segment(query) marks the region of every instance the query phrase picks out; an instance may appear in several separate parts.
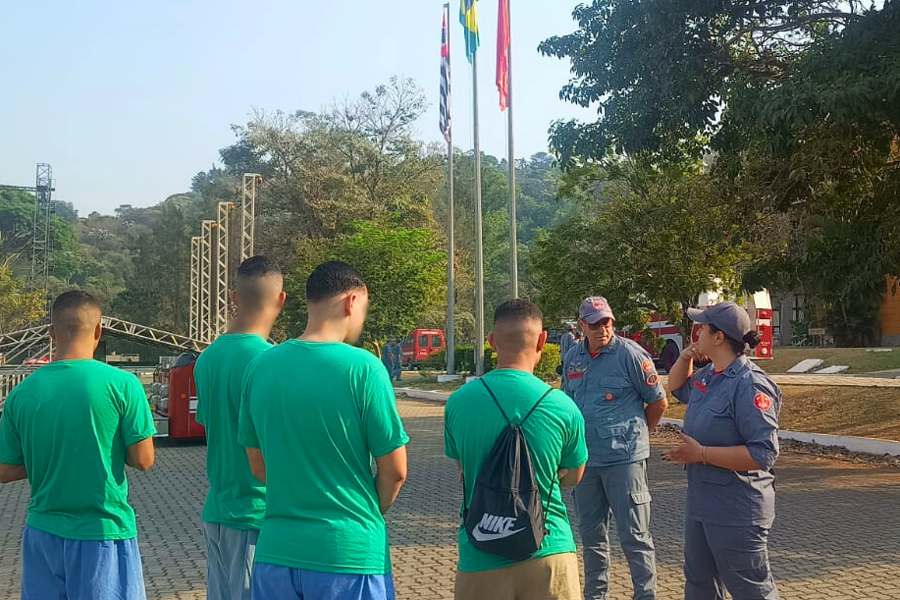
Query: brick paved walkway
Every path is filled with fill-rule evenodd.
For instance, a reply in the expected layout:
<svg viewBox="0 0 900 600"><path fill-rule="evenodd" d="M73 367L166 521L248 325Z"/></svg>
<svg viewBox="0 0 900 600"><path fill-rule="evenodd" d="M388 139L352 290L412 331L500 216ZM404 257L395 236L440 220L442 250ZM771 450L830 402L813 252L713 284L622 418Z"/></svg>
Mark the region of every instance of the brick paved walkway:
<svg viewBox="0 0 900 600"><path fill-rule="evenodd" d="M858 599L863 600L900 600L900 471L788 454L779 465L778 517L771 541L771 556L784 600ZM398 598L412 600L451 598L456 549L453 543L460 491L455 476L455 468L442 457L441 405L404 400L400 407L412 439L410 479L390 517ZM206 487L203 466L205 448L201 446L160 447L158 467L149 474L132 474L132 499L138 511L149 599L204 599L204 545L197 520ZM685 490L682 470L657 460L664 441L657 440L651 465L654 517L653 529L658 550L660 600L681 599L681 520ZM19 568L18 549L28 487L19 483L0 487L0 600L18 598ZM611 600L630 599L630 579L618 548L614 557Z"/></svg>

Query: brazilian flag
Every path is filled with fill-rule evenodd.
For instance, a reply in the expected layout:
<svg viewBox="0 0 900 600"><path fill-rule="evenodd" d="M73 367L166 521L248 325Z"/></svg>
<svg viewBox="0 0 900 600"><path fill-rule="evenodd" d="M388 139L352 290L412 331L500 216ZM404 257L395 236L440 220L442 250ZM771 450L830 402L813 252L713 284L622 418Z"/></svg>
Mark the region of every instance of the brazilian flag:
<svg viewBox="0 0 900 600"><path fill-rule="evenodd" d="M477 0L460 0L460 22L463 27L464 33L466 53L467 58L471 63L480 42L479 35L477 13Z"/></svg>

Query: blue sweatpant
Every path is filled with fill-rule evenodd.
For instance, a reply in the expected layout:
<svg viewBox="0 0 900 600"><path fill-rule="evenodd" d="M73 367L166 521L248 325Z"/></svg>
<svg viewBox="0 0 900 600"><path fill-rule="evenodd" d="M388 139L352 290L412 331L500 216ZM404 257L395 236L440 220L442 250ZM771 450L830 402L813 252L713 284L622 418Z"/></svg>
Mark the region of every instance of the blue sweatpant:
<svg viewBox="0 0 900 600"><path fill-rule="evenodd" d="M254 566L252 581L252 600L395 600L395 593L392 575L359 575L326 573L286 567L257 562Z"/></svg>
<svg viewBox="0 0 900 600"><path fill-rule="evenodd" d="M204 523L204 532L207 543L207 600L250 600L251 594L250 582L255 551L259 530L240 530L214 523Z"/></svg>
<svg viewBox="0 0 900 600"><path fill-rule="evenodd" d="M88 541L63 538L26 526L23 541L22 600L146 600L140 553L136 538L116 541Z"/></svg>

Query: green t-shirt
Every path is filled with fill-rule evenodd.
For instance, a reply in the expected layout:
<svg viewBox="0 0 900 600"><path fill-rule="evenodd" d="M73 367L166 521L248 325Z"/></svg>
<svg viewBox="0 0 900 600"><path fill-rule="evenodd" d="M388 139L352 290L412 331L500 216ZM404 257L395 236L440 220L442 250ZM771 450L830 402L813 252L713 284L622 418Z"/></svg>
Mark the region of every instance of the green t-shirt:
<svg viewBox="0 0 900 600"><path fill-rule="evenodd" d="M220 524L242 530L259 528L265 512L266 487L252 475L245 448L237 440L242 380L248 364L258 355L272 346L261 336L249 334L226 334L221 336L202 352L195 365L194 375L198 397L197 420L206 427L207 447L207 470L209 489L202 517L205 522Z"/></svg>
<svg viewBox="0 0 900 600"><path fill-rule="evenodd" d="M290 340L262 354L247 368L240 415L239 440L246 447L261 449L267 471L267 507L255 555L256 562L331 573L378 575L391 572L387 527L380 511L373 470L373 457L384 456L409 442L401 421L389 375L377 357L364 350L340 343L320 343Z"/></svg>
<svg viewBox="0 0 900 600"><path fill-rule="evenodd" d="M584 419L574 402L563 392L556 390L548 395L523 426L538 486L542 494L542 502L546 510L546 525L548 532L534 558L575 551L576 547L558 481L558 470L578 468L586 463L588 456L584 431ZM465 475L466 507L470 504L476 478L484 462L507 423L481 382L472 381L450 396L445 408L445 452L448 457L459 462ZM523 371L503 369L489 372L484 379L513 423L518 423L548 389L548 385L533 375ZM464 529L461 525L458 531L459 559L458 569L463 572L485 571L511 566L514 561L480 551L472 546ZM553 492L548 504L546 495L552 486Z"/></svg>
<svg viewBox="0 0 900 600"><path fill-rule="evenodd" d="M25 466L31 488L31 498L26 522L31 527L64 538L82 540L119 540L135 538L137 534L135 514L128 502L128 486L125 469L127 447L154 435L156 431L144 388L134 375L94 360L67 360L54 362L40 368L16 387L8 396L0 422L0 463Z"/></svg>

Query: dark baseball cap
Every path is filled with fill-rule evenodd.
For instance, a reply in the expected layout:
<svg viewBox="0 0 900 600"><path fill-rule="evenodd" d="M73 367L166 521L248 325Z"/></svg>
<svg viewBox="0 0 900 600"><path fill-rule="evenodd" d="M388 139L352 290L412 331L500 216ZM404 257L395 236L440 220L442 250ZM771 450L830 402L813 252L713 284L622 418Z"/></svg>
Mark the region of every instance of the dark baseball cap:
<svg viewBox="0 0 900 600"><path fill-rule="evenodd" d="M579 318L587 323L592 325L600 321L605 318L610 318L616 320L609 304L605 298L597 296L586 298L581 304L579 310Z"/></svg>
<svg viewBox="0 0 900 600"><path fill-rule="evenodd" d="M744 308L732 302L722 302L703 309L695 308L688 309L687 314L690 319L696 323L713 325L734 341L743 342L746 335L753 330L750 316Z"/></svg>

